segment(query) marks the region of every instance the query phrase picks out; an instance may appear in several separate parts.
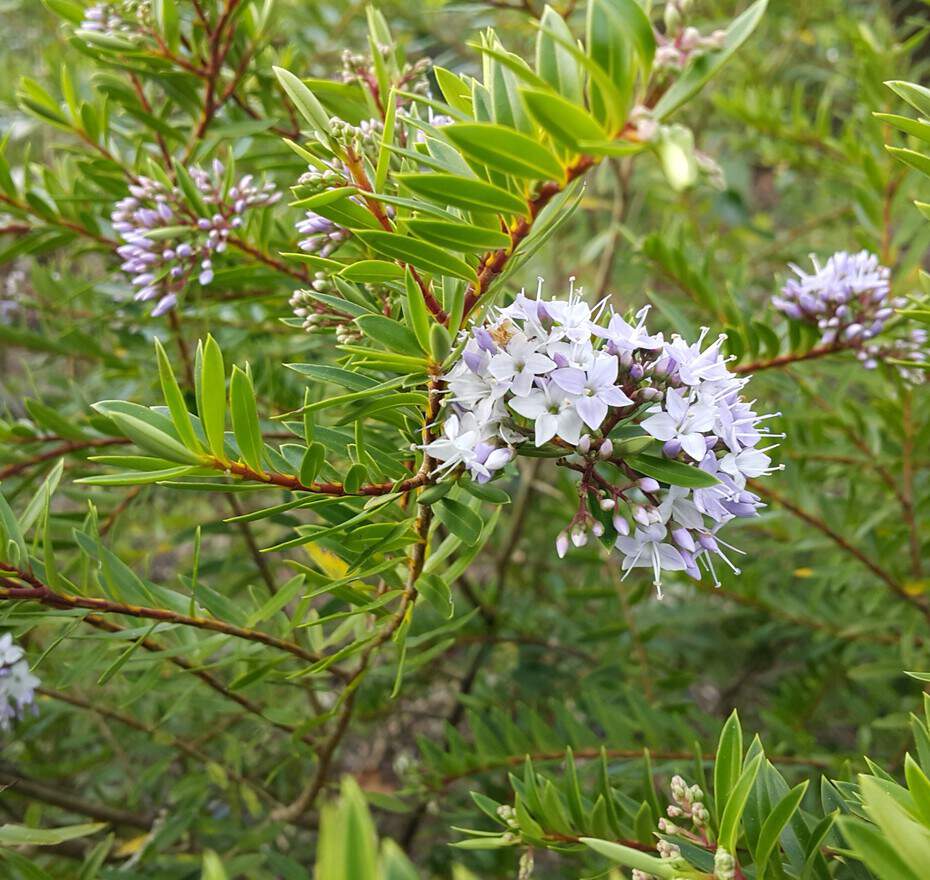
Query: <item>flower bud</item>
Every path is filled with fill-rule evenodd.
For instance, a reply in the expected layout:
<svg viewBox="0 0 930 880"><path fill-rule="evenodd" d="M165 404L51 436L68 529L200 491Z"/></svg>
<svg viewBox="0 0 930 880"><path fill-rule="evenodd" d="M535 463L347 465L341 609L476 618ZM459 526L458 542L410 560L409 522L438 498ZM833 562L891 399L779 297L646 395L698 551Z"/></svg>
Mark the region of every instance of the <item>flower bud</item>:
<svg viewBox="0 0 930 880"><path fill-rule="evenodd" d="M613 454L613 442L608 438L601 443L598 452L599 457L606 460L610 458Z"/></svg>
<svg viewBox="0 0 930 880"><path fill-rule="evenodd" d="M660 490L660 484L653 478L649 477L645 477L640 479L637 483L638 488L647 493L654 493Z"/></svg>
<svg viewBox="0 0 930 880"><path fill-rule="evenodd" d="M559 533L556 540L556 547L557 553L560 559L565 557L569 547L569 539L566 533L564 531Z"/></svg>
<svg viewBox="0 0 930 880"><path fill-rule="evenodd" d="M630 526L626 519L619 513L615 513L612 519L613 526L619 535L626 536L630 534Z"/></svg>
<svg viewBox="0 0 930 880"><path fill-rule="evenodd" d="M609 511L614 509L616 505L616 501L612 498L607 497L600 499L599 505L602 511Z"/></svg>
<svg viewBox="0 0 930 880"><path fill-rule="evenodd" d="M590 451L591 443L591 439L589 435L585 435L581 437L579 442L576 447L579 453L586 455Z"/></svg>

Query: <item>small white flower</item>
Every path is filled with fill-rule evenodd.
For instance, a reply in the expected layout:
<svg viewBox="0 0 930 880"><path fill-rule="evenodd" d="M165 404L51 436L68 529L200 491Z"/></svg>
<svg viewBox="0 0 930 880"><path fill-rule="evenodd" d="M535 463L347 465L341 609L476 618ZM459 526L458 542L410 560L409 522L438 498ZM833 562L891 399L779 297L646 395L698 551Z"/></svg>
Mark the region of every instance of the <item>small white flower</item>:
<svg viewBox="0 0 930 880"><path fill-rule="evenodd" d="M552 359L537 350L537 346L526 338L523 334L518 334L508 344L506 350L492 356L488 365L489 372L504 388L520 398L528 395L533 386L534 379L555 369L557 365Z"/></svg>
<svg viewBox="0 0 930 880"><path fill-rule="evenodd" d="M535 422L535 446L540 447L557 435L562 439L573 445L579 442L582 422L574 406L575 399L550 382L541 388L535 388L525 397L518 397L510 400L509 405L515 412Z"/></svg>
<svg viewBox="0 0 930 880"><path fill-rule="evenodd" d="M704 457L707 449L703 432L711 430L715 422L716 414L713 408L699 402L690 402L684 393L673 388L667 391L663 407L659 411L643 420L641 427L649 434L662 442L675 441L681 444L681 448L694 460L700 462Z"/></svg>

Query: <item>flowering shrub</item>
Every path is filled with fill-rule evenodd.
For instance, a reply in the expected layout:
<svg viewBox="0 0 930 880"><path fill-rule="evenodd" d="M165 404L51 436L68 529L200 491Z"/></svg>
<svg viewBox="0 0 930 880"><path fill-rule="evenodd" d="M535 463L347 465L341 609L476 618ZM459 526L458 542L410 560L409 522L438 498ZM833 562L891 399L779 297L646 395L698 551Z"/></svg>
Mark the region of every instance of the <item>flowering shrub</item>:
<svg viewBox="0 0 930 880"><path fill-rule="evenodd" d="M818 6L605 0L372 6L263 0L44 1L11 3L6 82L0 100L7 136L0 145L0 731L1 877L311 877L328 880L598 876L700 880L920 880L930 859L930 733L916 682L926 682L928 466L926 213L928 90L897 78L921 76L923 28L883 10L830 0Z"/></svg>

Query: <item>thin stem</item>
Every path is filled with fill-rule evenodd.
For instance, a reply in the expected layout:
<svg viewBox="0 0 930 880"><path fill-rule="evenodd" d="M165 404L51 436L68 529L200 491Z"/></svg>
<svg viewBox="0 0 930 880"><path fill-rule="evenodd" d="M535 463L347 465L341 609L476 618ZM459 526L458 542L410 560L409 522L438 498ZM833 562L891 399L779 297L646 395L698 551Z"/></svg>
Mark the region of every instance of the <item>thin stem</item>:
<svg viewBox="0 0 930 880"><path fill-rule="evenodd" d="M85 609L104 614L116 614L158 621L215 632L247 641L257 642L290 654L306 662L317 663L321 657L296 643L257 630L239 626L216 619L185 615L170 610L122 603L107 599L56 592L42 582L34 575L26 571L0 564L0 570L11 573L12 577L0 576L0 599L35 601L45 606L63 609ZM26 583L28 587L18 586L16 580Z"/></svg>
<svg viewBox="0 0 930 880"><path fill-rule="evenodd" d="M151 829L155 817L88 801L62 788L59 783L51 785L27 778L10 769L0 768L0 783L7 792L15 794L60 808L66 811L116 825L133 827L147 831Z"/></svg>
<svg viewBox="0 0 930 880"><path fill-rule="evenodd" d="M798 518L812 526L825 535L845 552L856 559L888 586L892 593L905 602L916 608L930 620L930 608L919 598L909 594L897 580L877 563L833 529L823 520L796 505L775 491L762 486L757 481L749 481L753 491L784 508Z"/></svg>

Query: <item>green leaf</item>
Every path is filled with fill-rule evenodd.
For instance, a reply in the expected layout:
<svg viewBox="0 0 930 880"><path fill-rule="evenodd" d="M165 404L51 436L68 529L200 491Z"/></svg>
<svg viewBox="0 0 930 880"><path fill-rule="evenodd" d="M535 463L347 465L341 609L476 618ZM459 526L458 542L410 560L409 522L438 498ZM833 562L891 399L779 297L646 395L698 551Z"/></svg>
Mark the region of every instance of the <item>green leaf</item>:
<svg viewBox="0 0 930 880"><path fill-rule="evenodd" d="M155 344L160 380L164 398L176 430L181 441L187 448L194 452L200 452L202 448L200 443L196 436L184 398L164 348L160 341L156 339Z"/></svg>
<svg viewBox="0 0 930 880"><path fill-rule="evenodd" d="M520 132L506 126L490 123L457 123L443 128L443 134L467 156L495 170L506 174L533 180L552 180L561 181L564 177L564 169L556 157L537 141Z"/></svg>
<svg viewBox="0 0 930 880"><path fill-rule="evenodd" d="M477 281L477 274L469 265L462 260L449 254L446 250L424 241L397 233L382 231L359 231L355 235L379 253L431 273L459 278L471 282Z"/></svg>
<svg viewBox="0 0 930 880"><path fill-rule="evenodd" d="M653 111L656 120L664 120L697 93L706 83L732 56L749 37L761 19L766 9L768 0L757 0L732 22L727 30L723 47L719 50L697 56L674 82L658 101Z"/></svg>
<svg viewBox="0 0 930 880"><path fill-rule="evenodd" d="M406 228L415 235L451 250L463 252L480 252L508 248L511 243L510 236L503 232L462 222L458 223L439 220L412 219L405 222Z"/></svg>
<svg viewBox="0 0 930 880"><path fill-rule="evenodd" d="M314 129L328 135L332 134L328 115L319 101L305 84L296 76L290 72L280 67L273 67L274 72L283 89L291 99L299 113Z"/></svg>
<svg viewBox="0 0 930 880"><path fill-rule="evenodd" d="M407 324L414 333L421 349L425 352L430 351L430 318L421 289L413 277L412 273L408 267L405 273L405 304L404 311Z"/></svg>
<svg viewBox="0 0 930 880"><path fill-rule="evenodd" d="M717 814L720 821L731 793L740 776L743 754L742 732L737 712L734 710L722 728L716 753L714 769L714 795Z"/></svg>
<svg viewBox="0 0 930 880"><path fill-rule="evenodd" d="M903 163L913 168L926 176L930 176L930 157L910 149L893 147L886 144L885 148L891 155Z"/></svg>
<svg viewBox="0 0 930 880"><path fill-rule="evenodd" d="M419 351L420 347L416 335L399 322L382 315L364 315L353 320L368 337L386 346L389 350L405 354L413 354Z"/></svg>
<svg viewBox="0 0 930 880"><path fill-rule="evenodd" d="M445 68L434 64L432 71L436 78L437 83L444 99L451 107L471 117L472 113L471 90L461 77Z"/></svg>
<svg viewBox="0 0 930 880"><path fill-rule="evenodd" d="M428 173L426 174L399 174L395 178L408 189L418 195L431 200L438 204L451 206L471 211L485 212L489 211L507 214L526 214L527 208L526 204L522 199L506 190L483 181L451 174Z"/></svg>
<svg viewBox="0 0 930 880"><path fill-rule="evenodd" d="M201 876L201 880L228 880L228 875L218 854L214 850L206 849L203 854Z"/></svg>
<svg viewBox="0 0 930 880"><path fill-rule="evenodd" d="M744 768L736 783L730 791L720 821L718 838L721 846L729 852L734 853L739 835L740 823L746 803L757 775L764 759L764 755L760 753Z"/></svg>
<svg viewBox="0 0 930 880"><path fill-rule="evenodd" d="M200 457L189 450L173 437L153 426L149 423L129 414L116 411L108 413L109 418L114 422L122 434L134 442L137 446L166 460L194 464L200 464Z"/></svg>
<svg viewBox="0 0 930 880"><path fill-rule="evenodd" d="M299 477L300 481L303 486L309 486L314 483L323 465L325 458L325 448L322 443L314 442L306 449L301 463Z"/></svg>
<svg viewBox="0 0 930 880"><path fill-rule="evenodd" d="M718 484L717 478L696 466L689 465L685 463L647 454L639 454L626 457L626 462L633 468L639 472L662 482L679 485L690 488L705 488Z"/></svg>
<svg viewBox="0 0 930 880"><path fill-rule="evenodd" d="M930 142L930 123L923 121L893 114L875 112L871 115L881 122L892 126L906 133L926 142Z"/></svg>
<svg viewBox="0 0 930 880"><path fill-rule="evenodd" d="M106 827L106 823L88 823L60 827L51 829L34 828L21 825L7 824L0 826L0 846L54 846L70 840L95 834Z"/></svg>
<svg viewBox="0 0 930 880"><path fill-rule="evenodd" d="M598 839L586 837L581 837L580 842L611 861L629 868L634 868L659 878L671 878L675 876L676 872L671 864L658 858L620 844Z"/></svg>
<svg viewBox="0 0 930 880"><path fill-rule="evenodd" d="M359 260L346 267L339 272L339 276L350 281L360 283L380 283L397 280L404 276L404 268L393 262L381 260ZM355 314L361 314L367 311L356 306ZM340 303L337 307L346 308ZM346 304L351 307L351 303Z"/></svg>
<svg viewBox="0 0 930 880"><path fill-rule="evenodd" d="M583 104L583 81L578 63L563 44L575 41L571 30L562 17L552 7L547 5L540 20L540 28L537 35L536 50L536 69L540 76L554 89L573 104L578 105Z"/></svg>
<svg viewBox="0 0 930 880"><path fill-rule="evenodd" d="M478 515L462 502L451 498L446 497L441 499L433 506L438 518L449 530L466 544L473 545L477 543L480 538L483 524L481 519Z"/></svg>
<svg viewBox="0 0 930 880"><path fill-rule="evenodd" d="M593 141L598 142L608 139L607 133L589 113L582 108L553 93L521 88L520 93L531 117L556 141L578 153L580 141Z"/></svg>
<svg viewBox="0 0 930 880"><path fill-rule="evenodd" d="M180 35L179 20L175 0L153 0L152 7L152 14L157 28L163 37L166 44L174 51L178 48Z"/></svg>
<svg viewBox="0 0 930 880"><path fill-rule="evenodd" d="M920 84L903 81L886 81L884 84L918 111L923 117L930 118L930 89Z"/></svg>
<svg viewBox="0 0 930 880"><path fill-rule="evenodd" d="M454 604L450 587L442 577L434 574L422 574L416 583L417 592L442 616L446 618L451 618L454 612Z"/></svg>
<svg viewBox="0 0 930 880"><path fill-rule="evenodd" d="M251 378L237 366L234 366L231 375L229 396L233 430L243 460L254 471L263 472L262 460L264 445L259 422L254 391Z"/></svg>
<svg viewBox="0 0 930 880"><path fill-rule="evenodd" d="M207 337L203 350L201 362L199 412L210 449L218 459L225 460L224 440L226 403L225 370L222 353L219 346L211 335Z"/></svg>
<svg viewBox="0 0 930 880"><path fill-rule="evenodd" d="M765 877L765 870L769 859L778 844L780 835L800 805L808 786L809 781L805 780L785 794L771 810L763 822L754 854L756 874L759 879Z"/></svg>

